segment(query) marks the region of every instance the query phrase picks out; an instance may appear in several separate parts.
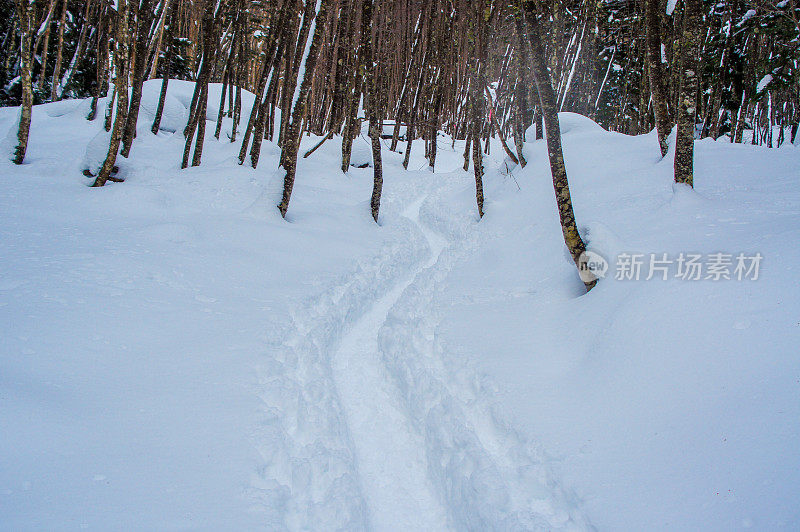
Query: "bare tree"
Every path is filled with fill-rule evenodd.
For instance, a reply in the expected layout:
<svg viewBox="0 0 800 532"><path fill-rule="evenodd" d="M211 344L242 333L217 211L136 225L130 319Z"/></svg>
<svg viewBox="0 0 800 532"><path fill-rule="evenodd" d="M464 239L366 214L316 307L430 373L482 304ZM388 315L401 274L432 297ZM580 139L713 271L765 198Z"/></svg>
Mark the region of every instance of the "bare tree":
<svg viewBox="0 0 800 532"><path fill-rule="evenodd" d="M20 74L22 91L17 138L17 145L14 151L13 162L18 165L23 163L26 155L32 114L33 94L31 69L32 65L31 39L32 33L32 3L28 0L17 0L16 9L19 22L20 44Z"/></svg>
<svg viewBox="0 0 800 532"><path fill-rule="evenodd" d="M697 106L695 100L698 83L697 66L697 53L701 29L702 0L685 0L682 30L681 56L678 69L681 73L680 95L677 116L677 134L674 167L676 183L683 183L693 186L694 135L697 112Z"/></svg>
<svg viewBox="0 0 800 532"><path fill-rule="evenodd" d="M286 216L295 180L301 130L308 104L307 100L316 66L324 32L324 23L332 0L321 0L320 9L316 15L317 21L311 43L305 61L305 69L299 92L295 102L281 157L282 165L285 171L284 184L282 198L278 208L282 216ZM306 0L315 4L317 0Z"/></svg>
<svg viewBox="0 0 800 532"><path fill-rule="evenodd" d="M646 6L647 49L649 78L658 139L662 157L666 155L668 150L667 138L670 132L671 126L669 115L667 90L663 69L661 43L661 29L660 0L646 0Z"/></svg>
<svg viewBox="0 0 800 532"><path fill-rule="evenodd" d="M116 21L116 34L114 46L113 61L115 73L116 115L113 126L108 153L92 186L101 187L105 185L115 167L128 110L128 85L129 69L128 46L128 0L117 0Z"/></svg>
<svg viewBox="0 0 800 532"><path fill-rule="evenodd" d="M556 101L549 72L545 60L545 54L542 46L535 4L529 0L522 0L520 6L529 30L530 56L532 71L538 92L545 128L551 171L562 231L565 243L578 269L586 272L585 244L579 233L575 219L561 144L561 134L556 105ZM596 283L596 279L584 281L588 292Z"/></svg>

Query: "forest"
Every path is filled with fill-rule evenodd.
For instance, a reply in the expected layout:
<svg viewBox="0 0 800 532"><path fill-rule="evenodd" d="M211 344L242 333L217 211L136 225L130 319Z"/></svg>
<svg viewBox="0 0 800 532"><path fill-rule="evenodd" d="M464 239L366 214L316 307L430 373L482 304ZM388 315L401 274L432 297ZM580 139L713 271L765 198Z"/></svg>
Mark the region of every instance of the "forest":
<svg viewBox="0 0 800 532"><path fill-rule="evenodd" d="M800 357L800 287L796 275L800 253L800 0L0 0L0 458L0 530L679 530L800 530Z"/></svg>
<svg viewBox="0 0 800 532"><path fill-rule="evenodd" d="M93 107L86 120L105 119L105 129L111 132L107 157L98 169L86 169L98 187L112 180L117 156L128 157L134 143L144 81L163 77L161 101L151 128L157 133L170 78L196 80L181 167L201 165L210 83L223 83L215 136L219 138L223 114L234 120L230 141L240 143L239 161L257 168L263 139L275 140L282 149L280 164L286 173L280 212L286 216L295 180L300 136L307 131L329 138L341 137L342 171L349 169L351 148L363 120L368 121L373 153L374 183L371 212L377 222L382 189L381 136L391 134L390 150L396 151L402 131L407 162L414 138L425 139L425 155L433 169L436 164L438 131L466 140L464 167L474 169L478 213L483 216L482 153L496 136L514 164L526 165L522 145L527 129L535 122L537 139L546 129L554 184L565 241L579 267L585 247L575 224L557 125L557 112L570 111L586 115L608 129L634 135L657 128L662 156L667 154L667 134L677 125L675 182L692 184L693 139L726 135L734 142L742 142L744 129L753 130L748 142L771 147L794 141L798 127L800 9L795 0L705 3L701 0L579 2L427 1L322 0L261 2L241 0L21 1L5 4L0 103L21 106L15 163L25 161L32 104L91 95ZM242 89L257 95L249 118L238 139ZM104 110L96 103L111 91L112 97Z"/></svg>

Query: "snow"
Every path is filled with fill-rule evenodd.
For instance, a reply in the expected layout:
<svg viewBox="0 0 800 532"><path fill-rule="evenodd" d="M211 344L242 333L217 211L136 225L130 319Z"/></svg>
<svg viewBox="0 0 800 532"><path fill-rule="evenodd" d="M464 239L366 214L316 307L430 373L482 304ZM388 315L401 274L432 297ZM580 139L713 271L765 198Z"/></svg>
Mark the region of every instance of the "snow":
<svg viewBox="0 0 800 532"><path fill-rule="evenodd" d="M706 139L696 143L695 189L672 186L672 152L661 161L655 133L636 137L607 132L585 116L560 114L565 156L577 220L589 248L610 260L622 253L762 253L763 263L758 281L615 280L615 264L592 292L585 294L562 240L544 141L527 134L527 168L500 172L505 155L498 143L485 159L486 217L477 220L473 176L461 170L464 143L440 136L435 175L427 171L422 141L415 142L408 173L402 169L403 154L383 150L385 187L379 226L370 217L371 168L340 172L340 138L332 138L300 165L287 221L276 211L283 175L276 167L280 149L265 140L259 170L237 165L238 143L229 143L230 118L219 141L207 135L202 166L179 171L185 120L194 85L171 80L161 132L149 133L161 81L145 85L138 135L130 158L117 160L125 182L91 190L81 170L105 158L108 138L100 119L87 123L88 100L35 106L27 164L19 167L0 159L0 249L0 434L0 506L8 529L177 529L574 530L797 529L800 477L797 339L800 301L795 275L800 231L800 151L791 145L775 150ZM0 131L9 131L3 149L12 147L17 109L0 109ZM216 120L221 87L210 86L208 120ZM369 160L370 144L361 137L354 142L353 160ZM304 135L301 154L321 139ZM254 97L246 93L242 113L247 114Z"/></svg>
<svg viewBox="0 0 800 532"><path fill-rule="evenodd" d="M162 118L158 128L162 131L169 132L183 131L188 121L188 105L177 98L169 91L168 91L162 112ZM161 80L152 80L147 82L143 85L141 104L142 118L146 117L151 126L157 112L161 90ZM191 103L191 95L188 103ZM215 104L218 104L218 98Z"/></svg>
<svg viewBox="0 0 800 532"><path fill-rule="evenodd" d="M800 256L797 246L789 245L800 229L800 191L797 185L800 157L796 148L773 150L706 140L696 144L695 189L672 188L672 156L658 163L655 133L635 138L589 128L575 128L563 136L575 212L589 246L608 258L622 252L661 253L759 252L765 257L759 281L615 281L613 268L591 293L583 297L561 239L542 140L528 157L530 165L515 175L517 182L493 182L487 189L487 216L478 229L480 245L443 284L436 297L437 344L449 367L463 366L465 375L487 375L497 395L498 408L516 427L533 436L550 452L558 478L574 489L593 525L602 530L731 530L747 525L762 530L795 530L800 520L798 509L800 404L796 401L800 375L797 283L791 273ZM442 217L467 207L467 194L439 207Z"/></svg>
<svg viewBox="0 0 800 532"><path fill-rule="evenodd" d="M667 0L666 10L666 14L670 16L672 15L675 9L677 4L677 0Z"/></svg>
<svg viewBox="0 0 800 532"><path fill-rule="evenodd" d="M772 82L773 78L772 74L766 74L759 82L757 85L756 92L759 93L763 92L766 87Z"/></svg>
<svg viewBox="0 0 800 532"><path fill-rule="evenodd" d="M742 17L742 18L737 25L737 27L740 27L746 23L750 18L754 17L757 13L758 12L754 9L749 9Z"/></svg>

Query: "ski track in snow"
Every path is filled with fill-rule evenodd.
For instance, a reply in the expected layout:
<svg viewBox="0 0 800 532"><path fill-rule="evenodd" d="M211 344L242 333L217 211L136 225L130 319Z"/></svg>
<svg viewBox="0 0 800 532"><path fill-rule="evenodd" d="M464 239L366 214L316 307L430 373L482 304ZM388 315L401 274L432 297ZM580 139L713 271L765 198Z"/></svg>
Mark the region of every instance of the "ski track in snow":
<svg viewBox="0 0 800 532"><path fill-rule="evenodd" d="M536 449L496 416L483 381L468 371L449 368L436 337L435 293L452 268L476 249L480 238L471 224L436 212L436 196L445 184L432 185L427 175L384 198L384 213L400 211L384 229L395 232L378 256L293 314L293 327L275 345L283 355L263 366L261 397L265 406L264 423L254 438L265 462L253 484L255 497L274 509L277 498L283 515L272 515L274 527L290 529L449 530L581 530L591 528L579 508L580 504L562 491Z"/></svg>
<svg viewBox="0 0 800 532"><path fill-rule="evenodd" d="M333 365L334 375L355 446L357 463L370 510L370 524L377 530L440 530L446 528L446 515L427 476L427 461L423 436L416 429L408 418L396 387L392 382L378 351L377 336L391 309L419 272L415 272L408 279L399 283L389 292L377 301L345 335L334 357ZM404 216L417 223L420 207L425 197L423 195L404 212ZM442 245L431 252L431 259L420 270L434 263L442 249Z"/></svg>

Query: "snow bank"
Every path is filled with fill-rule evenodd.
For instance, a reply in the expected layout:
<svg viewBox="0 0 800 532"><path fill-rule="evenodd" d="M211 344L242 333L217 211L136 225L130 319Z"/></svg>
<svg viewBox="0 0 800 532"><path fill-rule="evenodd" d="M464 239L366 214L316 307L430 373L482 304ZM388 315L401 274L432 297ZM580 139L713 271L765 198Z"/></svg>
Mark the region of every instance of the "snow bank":
<svg viewBox="0 0 800 532"><path fill-rule="evenodd" d="M537 448L522 438L498 416L490 399L492 393L485 383L460 363L447 355L437 337L438 316L433 310L443 284L457 263L470 255L479 245L472 223L454 223L448 212L442 212L443 195L438 195L425 201L421 214L422 222L443 231L444 235L464 235L443 250L434 265L422 272L393 309L379 335L380 350L425 438L430 474L450 510L455 529L484 530L578 530L590 527L575 502L559 489Z"/></svg>
<svg viewBox="0 0 800 532"><path fill-rule="evenodd" d="M473 176L461 170L464 143L440 136L435 176L427 170L422 141L415 142L408 173L401 168L403 154L384 150L384 201L379 226L369 216L372 169L339 170L340 139L332 139L300 164L292 204L286 222L276 212L283 176L276 168L280 148L266 141L259 171L237 165L238 144L207 135L202 166L180 171L183 135L141 133L123 167L127 181L98 189L82 187L81 169L99 168L108 146L101 119L87 123L88 102L35 107L27 165L19 167L0 159L0 241L4 254L0 267L0 418L4 527L43 528L374 529L414 504L432 513L406 516L400 526L434 522L428 529L677 529L796 529L798 475L797 322L796 242L800 225L800 151L698 141L694 189L673 185L671 155L661 159L654 134L634 137L606 132L590 120L563 112L559 117L576 218L588 247L610 261L624 254L761 253L764 260L758 281L615 280L616 264L588 295L563 244L544 142L526 142L527 167L497 171L506 157L496 141L485 159L486 216L477 219ZM190 82L171 82L164 128L180 130L194 89ZM397 419L406 452L380 458L386 447L369 445L398 432L370 435ZM140 121L147 128L161 80L147 83ZM0 124L13 142L16 109L0 109ZM371 160L369 142L356 140L353 161ZM209 119L216 120L220 85L210 87ZM244 94L242 126L254 97ZM320 139L303 136L301 154ZM373 410L381 419L353 420ZM366 354L372 367L355 363Z"/></svg>
<svg viewBox="0 0 800 532"><path fill-rule="evenodd" d="M111 137L111 132L101 128L99 132L90 140L85 150L81 163L81 167L89 171L94 177L98 174L109 152L109 145Z"/></svg>
<svg viewBox="0 0 800 532"><path fill-rule="evenodd" d="M589 118L576 113L566 112L562 112L558 114L560 128L562 135L581 133L588 133L601 131L605 131L601 126ZM535 134L536 128L535 124L526 129L525 136L528 142L533 142L536 138Z"/></svg>
<svg viewBox="0 0 800 532"><path fill-rule="evenodd" d="M796 529L800 463L795 449L800 430L800 406L795 397L800 366L796 353L798 301L794 270L800 251L784 243L800 235L799 157L797 151L717 142L696 142L695 189L673 185L672 155L660 159L654 135L626 136L597 130L578 117L578 126L562 137L576 219L588 246L610 261L609 271L593 291L585 295L563 244L544 143L527 143L529 165L508 177L486 172L487 214L474 231L484 234L475 250L458 261L424 309L433 306L440 319L433 332L426 328L430 320L420 319L419 326L442 347L427 349L429 359L445 358L448 369L462 364L494 385L477 397L497 396L500 418L516 420L515 427L541 441L542 458L562 484L573 487L593 525L603 530L735 529L745 527L774 530ZM764 256L759 280L684 280L676 277L679 254L699 254L704 262L719 252L731 255L732 272L739 253ZM475 209L471 183L438 204L435 215L452 219L452 213ZM642 264L638 281L616 278L623 254L639 254ZM657 269L648 282L651 255L673 261L666 281ZM409 348L387 345L393 358L410 367ZM402 373L418 395L420 390L421 370Z"/></svg>
<svg viewBox="0 0 800 532"><path fill-rule="evenodd" d="M165 99L160 126L160 130L168 132L182 131L185 127L188 120L188 108L173 94L168 84L168 91ZM161 80L152 80L145 83L143 88L140 119L145 120L152 126L153 121L158 108L161 90ZM174 79L170 84L175 83Z"/></svg>

